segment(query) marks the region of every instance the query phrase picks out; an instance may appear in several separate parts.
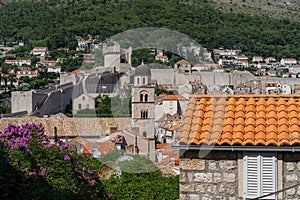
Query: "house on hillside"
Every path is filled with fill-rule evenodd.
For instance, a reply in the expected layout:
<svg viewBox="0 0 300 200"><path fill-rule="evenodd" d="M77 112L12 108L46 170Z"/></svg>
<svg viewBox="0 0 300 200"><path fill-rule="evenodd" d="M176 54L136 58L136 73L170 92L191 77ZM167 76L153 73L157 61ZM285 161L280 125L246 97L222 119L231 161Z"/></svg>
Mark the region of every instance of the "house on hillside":
<svg viewBox="0 0 300 200"><path fill-rule="evenodd" d="M260 56L254 56L252 59L252 60L253 63L258 62L256 63L263 62L263 58Z"/></svg>
<svg viewBox="0 0 300 200"><path fill-rule="evenodd" d="M288 67L289 72L297 74L300 73L300 65L293 65Z"/></svg>
<svg viewBox="0 0 300 200"><path fill-rule="evenodd" d="M48 54L48 47L42 46L38 46L40 47L34 47L32 51L31 50L30 55L33 55L42 57L46 57Z"/></svg>
<svg viewBox="0 0 300 200"><path fill-rule="evenodd" d="M38 73L38 72L37 70L33 71L29 70L20 70L16 72L16 77L19 79L22 77L28 76L29 78L36 77L37 77Z"/></svg>
<svg viewBox="0 0 300 200"><path fill-rule="evenodd" d="M287 66L296 65L297 64L297 60L294 58L282 58L280 62L281 65Z"/></svg>
<svg viewBox="0 0 300 200"><path fill-rule="evenodd" d="M179 142L174 147L180 150L180 199L266 199L271 200L300 199L300 189L299 185L300 169L300 123L299 119L300 111L300 95L229 95L225 96L209 95L193 95L190 99Z"/></svg>
<svg viewBox="0 0 300 200"><path fill-rule="evenodd" d="M12 65L17 65L15 66L21 67L25 65L26 66L31 66L31 60L29 59L21 59L17 60L5 60L4 63Z"/></svg>
<svg viewBox="0 0 300 200"><path fill-rule="evenodd" d="M55 60L42 60L38 63L44 66L55 66L56 62Z"/></svg>
<svg viewBox="0 0 300 200"><path fill-rule="evenodd" d="M269 62L269 64L276 63L276 59L273 57L267 57L267 59L266 57L264 61L268 64Z"/></svg>
<svg viewBox="0 0 300 200"><path fill-rule="evenodd" d="M47 71L48 73L52 72L57 73L61 73L61 66L49 66L47 67Z"/></svg>

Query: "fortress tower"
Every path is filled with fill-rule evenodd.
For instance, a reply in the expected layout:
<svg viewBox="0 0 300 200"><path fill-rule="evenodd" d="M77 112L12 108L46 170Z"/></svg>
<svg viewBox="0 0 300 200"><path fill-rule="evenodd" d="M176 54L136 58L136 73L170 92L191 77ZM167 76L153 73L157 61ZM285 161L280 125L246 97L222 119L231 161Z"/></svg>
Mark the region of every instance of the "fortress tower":
<svg viewBox="0 0 300 200"><path fill-rule="evenodd" d="M131 65L132 48L130 47L127 49L122 49L119 44L115 43L111 46L107 46L107 44L104 44L103 47L104 63L104 67L118 67L123 63Z"/></svg>

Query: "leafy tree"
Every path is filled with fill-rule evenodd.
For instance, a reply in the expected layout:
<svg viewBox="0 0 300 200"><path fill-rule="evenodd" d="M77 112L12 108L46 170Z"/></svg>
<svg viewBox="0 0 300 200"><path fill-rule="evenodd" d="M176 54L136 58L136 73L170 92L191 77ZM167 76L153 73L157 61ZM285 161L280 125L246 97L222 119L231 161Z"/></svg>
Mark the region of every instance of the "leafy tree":
<svg viewBox="0 0 300 200"><path fill-rule="evenodd" d="M173 94L173 91L171 90L167 90L160 88L158 89L156 89L155 93L157 94L155 95L166 94Z"/></svg>
<svg viewBox="0 0 300 200"><path fill-rule="evenodd" d="M100 94L95 98L95 102L96 112L98 114L110 114L112 113L111 108L111 100L109 96L107 95Z"/></svg>

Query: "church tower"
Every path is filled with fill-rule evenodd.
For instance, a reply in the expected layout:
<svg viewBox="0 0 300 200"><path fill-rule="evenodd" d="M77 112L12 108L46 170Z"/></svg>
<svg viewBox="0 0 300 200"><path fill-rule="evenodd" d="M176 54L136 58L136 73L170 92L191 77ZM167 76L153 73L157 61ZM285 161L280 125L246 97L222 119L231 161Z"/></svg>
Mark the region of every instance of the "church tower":
<svg viewBox="0 0 300 200"><path fill-rule="evenodd" d="M132 125L138 134L145 137L150 138L154 138L155 132L155 85L151 84L151 73L150 68L142 63L142 65L138 66L135 71L134 80L134 85L132 89Z"/></svg>

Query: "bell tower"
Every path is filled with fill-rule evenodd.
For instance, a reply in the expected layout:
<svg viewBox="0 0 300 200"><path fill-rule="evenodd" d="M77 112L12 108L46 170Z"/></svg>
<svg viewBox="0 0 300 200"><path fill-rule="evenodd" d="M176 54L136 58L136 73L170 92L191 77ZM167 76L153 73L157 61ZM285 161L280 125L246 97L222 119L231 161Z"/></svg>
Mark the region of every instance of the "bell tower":
<svg viewBox="0 0 300 200"><path fill-rule="evenodd" d="M137 131L139 135L149 138L154 138L155 130L155 86L151 82L151 73L150 68L142 63L141 65L137 67L135 72L134 79L134 85L132 89L132 127L136 127L135 131Z"/></svg>

